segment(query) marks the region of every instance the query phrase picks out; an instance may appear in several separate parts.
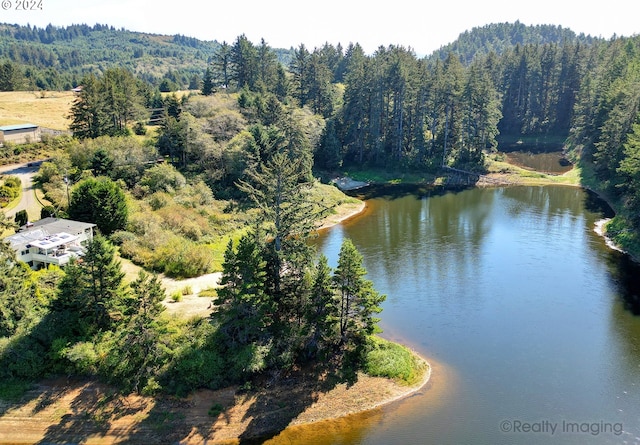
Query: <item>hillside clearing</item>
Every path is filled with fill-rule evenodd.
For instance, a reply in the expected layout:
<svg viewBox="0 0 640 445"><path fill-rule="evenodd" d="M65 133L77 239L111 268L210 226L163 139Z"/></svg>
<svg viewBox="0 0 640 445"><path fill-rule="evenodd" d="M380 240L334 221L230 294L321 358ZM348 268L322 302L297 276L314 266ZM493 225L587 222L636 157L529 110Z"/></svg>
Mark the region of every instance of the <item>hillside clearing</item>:
<svg viewBox="0 0 640 445"><path fill-rule="evenodd" d="M40 92L32 91L14 91L12 92L0 92L0 125L9 125L30 123L57 130L68 130L69 121L68 117L75 95L71 92L52 92L44 91Z"/></svg>

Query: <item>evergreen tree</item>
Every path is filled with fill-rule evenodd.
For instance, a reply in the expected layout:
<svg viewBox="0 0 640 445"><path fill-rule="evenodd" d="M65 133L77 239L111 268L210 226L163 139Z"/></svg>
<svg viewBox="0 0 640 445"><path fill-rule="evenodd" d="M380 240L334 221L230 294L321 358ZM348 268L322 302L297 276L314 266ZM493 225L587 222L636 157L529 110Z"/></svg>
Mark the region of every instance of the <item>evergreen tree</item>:
<svg viewBox="0 0 640 445"><path fill-rule="evenodd" d="M106 176L112 173L114 165L114 160L108 151L104 147L100 147L93 155L91 162L91 168L95 176Z"/></svg>
<svg viewBox="0 0 640 445"><path fill-rule="evenodd" d="M345 80L346 86L344 96L344 103L342 116L343 126L343 142L350 156L359 164L364 163L366 116L367 117L369 84L366 79L367 71L367 60L361 45L349 45L345 58L347 61L347 70L345 76Z"/></svg>
<svg viewBox="0 0 640 445"><path fill-rule="evenodd" d="M82 83L82 89L74 101L71 110L70 118L73 120L69 127L75 137L81 139L92 138L96 138L106 133L105 129L107 117L106 114L106 105L103 97L101 94L99 80L92 74L83 78Z"/></svg>
<svg viewBox="0 0 640 445"><path fill-rule="evenodd" d="M276 54L263 38L257 50L258 76L258 86L257 90L264 91L275 92L275 88L277 87L277 68L279 65Z"/></svg>
<svg viewBox="0 0 640 445"><path fill-rule="evenodd" d="M228 88L232 73L232 50L230 45L226 41L221 44L219 49L215 53L213 57L212 64L213 72L219 84L221 84L224 88Z"/></svg>
<svg viewBox="0 0 640 445"><path fill-rule="evenodd" d="M333 279L340 299L338 312L340 340L341 344L360 347L365 343L366 337L376 332L379 319L374 316L382 310L379 305L385 300L386 296L379 294L373 287L372 282L364 278L367 272L362 264L362 257L355 247L350 239L345 239L341 247L338 262L338 266L335 271Z"/></svg>
<svg viewBox="0 0 640 445"><path fill-rule="evenodd" d="M632 127L632 131L628 136L626 143L624 145L624 157L618 169L618 173L623 179L621 187L625 194L624 204L628 214L636 228L640 228L640 123L635 123Z"/></svg>
<svg viewBox="0 0 640 445"><path fill-rule="evenodd" d="M126 315L128 320L113 339L119 344L113 344L112 353L108 359L109 376L127 389L140 392L154 391L148 385L153 377L157 375L163 363L164 348L162 343L161 330L162 324L157 317L165 310L162 301L166 295L160 281L157 276L152 276L141 270L136 280L131 283L131 294L127 300ZM123 344L127 346L124 349L118 346Z"/></svg>
<svg viewBox="0 0 640 445"><path fill-rule="evenodd" d="M240 187L254 202L261 209L261 219L266 225L267 235L272 241L269 245L272 251L269 277L272 294L282 296L282 279L292 278L292 274L285 274L285 270L296 264L293 259L302 254L303 267L298 269L304 269L310 257L309 249L302 239L313 229L314 220L327 209L316 210L306 197L311 184L304 181L306 171L302 168L300 159L291 157L279 147L272 147L274 153L268 161L249 171L248 174L251 182L241 182Z"/></svg>
<svg viewBox="0 0 640 445"><path fill-rule="evenodd" d="M27 210L23 209L16 213L14 218L16 223L18 226L22 226L26 225L29 219L28 216Z"/></svg>
<svg viewBox="0 0 640 445"><path fill-rule="evenodd" d="M220 286L214 303L218 309L212 316L217 323L228 347L238 351L256 344L267 345L272 337L270 330L275 305L267 293L266 284L266 263L262 255L262 251L258 237L254 232L240 238L237 251L230 240L226 249Z"/></svg>
<svg viewBox="0 0 640 445"><path fill-rule="evenodd" d="M22 73L19 66L8 60L1 64L0 65L0 91L14 91L22 89Z"/></svg>
<svg viewBox="0 0 640 445"><path fill-rule="evenodd" d="M307 102L309 94L309 87L310 79L309 66L310 54L303 43L294 53L294 58L289 69L293 75L294 97L297 99L300 106L304 107Z"/></svg>
<svg viewBox="0 0 640 445"><path fill-rule="evenodd" d="M201 91L203 95L208 96L214 93L213 73L210 67L207 67L203 80L202 85L202 89Z"/></svg>
<svg viewBox="0 0 640 445"><path fill-rule="evenodd" d="M30 271L25 265L17 262L13 251L6 242L0 240L0 337L9 337L15 334L21 328L28 328L29 321L37 318L42 312L42 308L33 292L32 287L29 283L30 279ZM13 225L6 220L3 213L0 217L2 221L0 228Z"/></svg>
<svg viewBox="0 0 640 445"><path fill-rule="evenodd" d="M74 330L76 335L80 338L85 338L97 332L114 329L118 322L122 320L126 311L125 300L125 292L123 282L124 276L120 264L115 258L115 248L102 236L98 235L88 244L85 255L81 262L72 261L65 267L65 275L59 284L60 293L54 307L59 312L67 312L75 322L75 326L67 326L67 329Z"/></svg>
<svg viewBox="0 0 640 445"><path fill-rule="evenodd" d="M259 79L259 68L258 53L255 47L244 34L237 38L231 49L230 60L230 79L235 81L236 85L239 89L246 87L253 92Z"/></svg>
<svg viewBox="0 0 640 445"><path fill-rule="evenodd" d="M308 355L313 356L321 355L323 352L328 353L328 349L335 344L337 332L337 322L339 318L337 301L332 278L332 272L326 257L322 255L317 264L314 273L306 319L308 326L309 333L306 348Z"/></svg>
<svg viewBox="0 0 640 445"><path fill-rule="evenodd" d="M321 169L334 170L340 167L341 163L341 144L338 138L335 121L334 119L329 119L327 121L321 137L319 145L314 157L315 166Z"/></svg>

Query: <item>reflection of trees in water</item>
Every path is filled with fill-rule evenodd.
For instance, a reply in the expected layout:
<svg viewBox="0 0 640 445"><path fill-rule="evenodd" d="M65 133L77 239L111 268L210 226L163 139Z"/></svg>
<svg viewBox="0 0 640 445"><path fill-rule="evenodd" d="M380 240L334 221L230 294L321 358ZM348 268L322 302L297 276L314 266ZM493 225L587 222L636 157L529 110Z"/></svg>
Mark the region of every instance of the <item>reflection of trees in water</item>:
<svg viewBox="0 0 640 445"><path fill-rule="evenodd" d="M608 260L607 264L611 279L615 282L617 291L622 300L624 308L636 317L635 321L640 327L640 264L636 263L627 255L619 252L611 251L608 256Z"/></svg>
<svg viewBox="0 0 640 445"><path fill-rule="evenodd" d="M607 257L607 265L610 279L614 284L619 301L612 301L610 326L616 340L619 351L613 354L619 361L616 367L622 368L620 374L634 386L640 378L640 264L636 263L627 255L614 251L609 251Z"/></svg>
<svg viewBox="0 0 640 445"><path fill-rule="evenodd" d="M615 371L620 377L613 380L620 380L624 381L629 385L636 385L640 377L640 320L638 315L634 315L629 309L627 304L622 304L615 302L612 306L610 327L611 327L614 349L611 355L616 361L614 367Z"/></svg>
<svg viewBox="0 0 640 445"><path fill-rule="evenodd" d="M540 214L545 216L550 219L559 214L567 213L572 216L579 216L583 214L587 195L583 189L577 187L555 186L541 186L537 187L525 186L516 186L501 189L504 196L512 200L520 205L513 205L509 207L511 214L516 215L533 208L540 209ZM595 203L595 201L592 197L590 202Z"/></svg>
<svg viewBox="0 0 640 445"><path fill-rule="evenodd" d="M566 225L577 236L584 236L584 221L598 218L602 210L607 207L593 195L580 188L563 186L514 186L498 188L478 188L455 191L436 189L413 190L413 195L403 188L397 189L386 188L382 198L370 199L366 216L358 218L322 237L316 245L325 250L327 243L335 244L335 254L325 251L330 256L337 256L341 238L346 235L352 239L365 258L365 265L371 277L385 279L393 289L400 285L400 280L415 279L414 285L427 287L431 283L455 280L473 283L480 271L479 262L483 260L484 245L489 238L499 243L502 232L490 233L496 230L507 230L504 236L518 236L518 227L522 228L524 234L528 227L534 227L548 243L549 248L570 248L575 242L571 239L554 237Z"/></svg>
<svg viewBox="0 0 640 445"><path fill-rule="evenodd" d="M423 190L419 193L390 199L386 197L367 201L370 210L366 217L359 218L343 227L344 235L352 239L365 258L365 264L371 276L384 277L392 285L405 276L421 277L427 282L435 274L451 274L449 265L454 265L456 275L473 275L474 264L480 252L482 243L490 229L489 217L494 200L493 190L474 189L459 192L436 190ZM323 239L318 245L325 247ZM397 269L402 267L402 273Z"/></svg>

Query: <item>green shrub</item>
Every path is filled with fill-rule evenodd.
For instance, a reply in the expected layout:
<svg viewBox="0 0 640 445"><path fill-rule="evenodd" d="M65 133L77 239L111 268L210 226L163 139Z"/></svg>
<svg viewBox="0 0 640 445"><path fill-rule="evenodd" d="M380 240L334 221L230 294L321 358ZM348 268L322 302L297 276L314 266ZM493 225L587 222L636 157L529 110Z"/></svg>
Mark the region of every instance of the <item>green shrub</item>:
<svg viewBox="0 0 640 445"><path fill-rule="evenodd" d="M208 414L210 417L217 418L221 413L225 411L225 410L224 406L218 403L216 403L209 409Z"/></svg>
<svg viewBox="0 0 640 445"><path fill-rule="evenodd" d="M56 214L56 210L53 206L49 205L45 205L41 210L40 214L40 218L43 219L49 217L54 217Z"/></svg>
<svg viewBox="0 0 640 445"><path fill-rule="evenodd" d="M20 189L21 187L21 181L19 177L15 176L10 176L6 178L5 178L4 182L6 186L11 187L9 188Z"/></svg>
<svg viewBox="0 0 640 445"><path fill-rule="evenodd" d="M162 391L162 387L158 381L153 377L149 378L146 384L141 391L142 395L147 396L154 396L161 392Z"/></svg>
<svg viewBox="0 0 640 445"><path fill-rule="evenodd" d="M178 302L182 301L183 295L181 292L175 292L171 294L171 297L174 302Z"/></svg>
<svg viewBox="0 0 640 445"><path fill-rule="evenodd" d="M27 224L28 220L28 215L27 211L23 209L23 210L18 211L15 215L14 219L15 221L18 226L23 226Z"/></svg>
<svg viewBox="0 0 640 445"><path fill-rule="evenodd" d="M133 130L135 134L141 136L146 135L147 131L146 127L145 126L142 122L138 122L133 126Z"/></svg>
<svg viewBox="0 0 640 445"><path fill-rule="evenodd" d="M159 272L163 272L168 276L176 278L190 278L202 275L211 271L212 261L210 248L203 246L177 237L155 251L153 265L153 269Z"/></svg>
<svg viewBox="0 0 640 445"><path fill-rule="evenodd" d="M78 342L66 350L64 355L74 366L76 372L82 375L91 375L97 372L98 355L96 351L93 343L87 342Z"/></svg>
<svg viewBox="0 0 640 445"><path fill-rule="evenodd" d="M16 402L29 390L33 383L24 380L16 379L0 379L0 400L11 402Z"/></svg>
<svg viewBox="0 0 640 445"><path fill-rule="evenodd" d="M4 198L4 199L9 201L14 199L18 196L18 192L14 188L4 185L0 187L0 198Z"/></svg>
<svg viewBox="0 0 640 445"><path fill-rule="evenodd" d="M366 356L364 371L371 376L390 378L409 385L417 382L422 374L424 366L409 349L401 345L376 337L371 337L370 342L370 349Z"/></svg>
<svg viewBox="0 0 640 445"><path fill-rule="evenodd" d="M166 376L167 382L165 388L169 391L180 396L185 395L198 388L207 388L216 389L222 387L228 383L226 362L219 352L210 348L204 348L200 345L190 345L177 357L174 365Z"/></svg>
<svg viewBox="0 0 640 445"><path fill-rule="evenodd" d="M218 297L217 296L217 289L213 288L208 288L201 290L198 294L199 297L212 298Z"/></svg>

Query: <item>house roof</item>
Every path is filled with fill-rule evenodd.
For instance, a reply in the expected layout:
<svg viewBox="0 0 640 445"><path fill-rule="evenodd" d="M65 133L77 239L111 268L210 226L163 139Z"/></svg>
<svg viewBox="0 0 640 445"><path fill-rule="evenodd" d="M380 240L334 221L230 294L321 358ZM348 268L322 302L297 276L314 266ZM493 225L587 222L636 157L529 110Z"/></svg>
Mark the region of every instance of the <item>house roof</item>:
<svg viewBox="0 0 640 445"><path fill-rule="evenodd" d="M0 131L6 132L7 131L25 130L29 130L38 128L38 126L34 124L16 124L18 125L14 125L0 126Z"/></svg>
<svg viewBox="0 0 640 445"><path fill-rule="evenodd" d="M13 235L6 237L5 239L10 245L14 250L20 247L29 244L33 241L44 238L49 235L45 230L41 229L36 229L25 232L19 232Z"/></svg>
<svg viewBox="0 0 640 445"><path fill-rule="evenodd" d="M78 239L78 237L62 232L64 233L58 233L55 235L45 237L31 242L31 246L47 250L55 248L66 244L74 241Z"/></svg>
<svg viewBox="0 0 640 445"><path fill-rule="evenodd" d="M37 240L50 239L56 237L62 241L60 245L71 241L69 237L78 238L74 235L84 232L87 229L95 227L95 224L57 218L49 217L22 227L18 233L4 238L11 246L14 250L29 244L36 245ZM53 246L49 245L42 248L50 248Z"/></svg>
<svg viewBox="0 0 640 445"><path fill-rule="evenodd" d="M92 223L88 223L64 219L60 218L48 217L32 223L25 231L29 231L40 228L44 229L51 234L62 233L71 233L71 234L84 232L87 229L96 227L96 225Z"/></svg>

